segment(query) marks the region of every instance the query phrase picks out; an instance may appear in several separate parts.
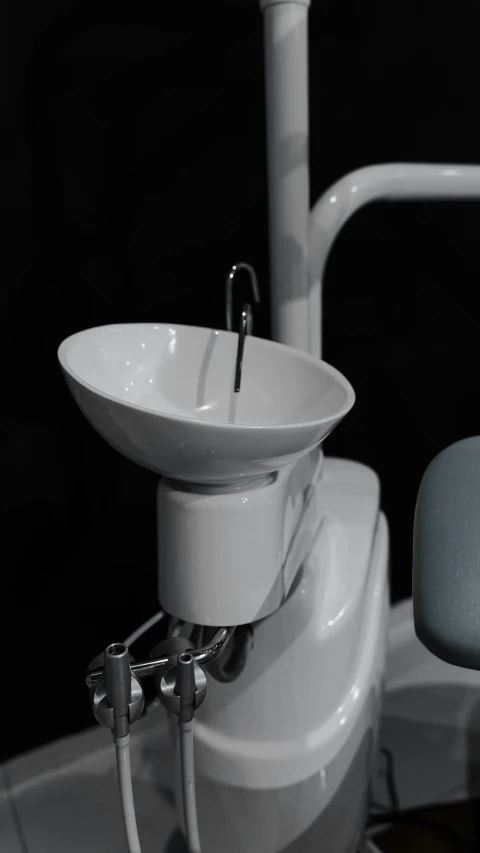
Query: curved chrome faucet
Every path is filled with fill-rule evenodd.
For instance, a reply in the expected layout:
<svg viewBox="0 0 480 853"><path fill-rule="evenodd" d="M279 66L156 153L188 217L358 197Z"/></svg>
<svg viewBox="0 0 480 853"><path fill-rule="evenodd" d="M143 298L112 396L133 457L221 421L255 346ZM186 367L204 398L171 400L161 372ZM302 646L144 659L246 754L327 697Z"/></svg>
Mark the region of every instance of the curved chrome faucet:
<svg viewBox="0 0 480 853"><path fill-rule="evenodd" d="M232 314L233 292L233 282L235 277L238 272L244 269L248 272L250 276L253 298L255 303L260 303L260 294L257 277L255 271L251 265L243 261L232 266L227 278L226 285L226 322L228 331L233 331L233 318ZM251 319L251 324L247 331L248 335L252 333L253 324Z"/></svg>
<svg viewBox="0 0 480 853"><path fill-rule="evenodd" d="M228 331L233 331L233 283L235 276L240 270L245 269L250 275L251 286L254 302L258 304L260 301L260 296L257 277L253 268L249 263L242 262L232 266L227 278L226 285L226 319ZM234 389L235 394L240 391L244 348L246 335L253 333L253 320L252 309L250 303L246 303L242 306L235 368Z"/></svg>
<svg viewBox="0 0 480 853"><path fill-rule="evenodd" d="M251 329L253 324L251 308L250 304L245 304L242 308L238 341L235 371L234 386L234 390L237 394L240 390L244 348L246 334L251 333Z"/></svg>

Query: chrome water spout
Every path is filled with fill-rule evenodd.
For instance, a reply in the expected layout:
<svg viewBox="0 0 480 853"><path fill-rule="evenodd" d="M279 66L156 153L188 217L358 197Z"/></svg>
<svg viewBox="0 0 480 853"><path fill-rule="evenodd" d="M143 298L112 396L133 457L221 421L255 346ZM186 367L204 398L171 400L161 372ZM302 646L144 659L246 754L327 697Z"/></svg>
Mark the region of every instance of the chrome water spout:
<svg viewBox="0 0 480 853"><path fill-rule="evenodd" d="M252 293L255 303L260 303L260 296L257 277L253 267L249 264L243 262L233 265L228 275L226 285L226 318L228 331L233 331L233 283L235 276L240 270L245 269L250 275ZM253 322L252 309L250 303L246 303L242 305L236 359L234 381L234 393L240 392L244 348L246 335L253 333Z"/></svg>

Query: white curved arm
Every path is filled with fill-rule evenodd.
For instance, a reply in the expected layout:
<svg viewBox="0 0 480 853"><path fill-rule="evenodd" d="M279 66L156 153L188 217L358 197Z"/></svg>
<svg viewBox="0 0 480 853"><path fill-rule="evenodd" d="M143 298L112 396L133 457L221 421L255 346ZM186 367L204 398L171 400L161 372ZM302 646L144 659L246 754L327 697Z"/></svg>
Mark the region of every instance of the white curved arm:
<svg viewBox="0 0 480 853"><path fill-rule="evenodd" d="M310 213L310 284L308 297L309 353L321 358L322 340L322 282L327 259L333 243L344 224L359 208L371 202L379 200L473 198L480 198L480 166L420 164L406 164L399 163L377 165L359 169L343 177L321 196Z"/></svg>

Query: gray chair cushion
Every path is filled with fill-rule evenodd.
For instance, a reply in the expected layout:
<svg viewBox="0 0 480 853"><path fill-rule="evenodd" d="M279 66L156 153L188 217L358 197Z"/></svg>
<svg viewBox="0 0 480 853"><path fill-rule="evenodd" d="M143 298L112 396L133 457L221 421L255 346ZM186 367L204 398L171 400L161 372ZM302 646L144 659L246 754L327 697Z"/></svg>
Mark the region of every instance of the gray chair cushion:
<svg viewBox="0 0 480 853"><path fill-rule="evenodd" d="M457 442L440 453L430 464L425 473L419 490L415 514L413 545L413 595L415 630L420 641L439 658L456 665L480 670L480 436Z"/></svg>

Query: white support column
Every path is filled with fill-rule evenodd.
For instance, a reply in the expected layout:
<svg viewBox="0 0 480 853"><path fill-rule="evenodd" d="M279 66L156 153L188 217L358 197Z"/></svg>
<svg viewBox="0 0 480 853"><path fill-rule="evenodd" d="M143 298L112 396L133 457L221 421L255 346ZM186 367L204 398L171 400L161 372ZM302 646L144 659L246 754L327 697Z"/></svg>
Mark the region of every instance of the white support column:
<svg viewBox="0 0 480 853"><path fill-rule="evenodd" d="M324 271L330 250L339 232L348 219L361 207L371 202L382 200L480 198L480 166L394 163L371 166L357 170L343 177L321 196L312 210L310 218L310 265L311 275L308 306L309 336L309 352L320 359L322 353L322 288Z"/></svg>
<svg viewBox="0 0 480 853"><path fill-rule="evenodd" d="M264 15L268 180L269 218L270 276L272 331L274 339L300 349L308 350L308 251L309 205L308 55L307 30L309 0L261 0L260 5Z"/></svg>

